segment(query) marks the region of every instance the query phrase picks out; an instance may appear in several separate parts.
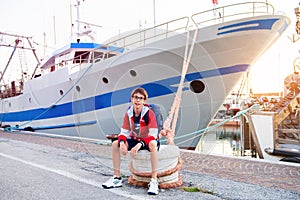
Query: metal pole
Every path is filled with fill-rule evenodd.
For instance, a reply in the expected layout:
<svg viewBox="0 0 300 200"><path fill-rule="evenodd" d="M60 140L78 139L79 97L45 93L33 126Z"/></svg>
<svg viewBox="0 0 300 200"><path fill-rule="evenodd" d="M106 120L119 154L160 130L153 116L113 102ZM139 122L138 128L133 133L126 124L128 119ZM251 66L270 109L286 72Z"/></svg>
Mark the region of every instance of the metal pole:
<svg viewBox="0 0 300 200"><path fill-rule="evenodd" d="M71 38L73 35L73 25L72 12L72 4L70 4L70 15L71 29Z"/></svg>
<svg viewBox="0 0 300 200"><path fill-rule="evenodd" d="M153 12L154 22L154 26L156 26L156 11L155 0L153 0Z"/></svg>
<svg viewBox="0 0 300 200"><path fill-rule="evenodd" d="M53 16L53 27L54 31L53 29L54 33L54 45L56 48L56 25L55 16Z"/></svg>
<svg viewBox="0 0 300 200"><path fill-rule="evenodd" d="M15 52L20 41L21 40L17 39L15 41L15 45L12 53L10 57L4 70L2 73L2 75L0 79L0 82L2 80L8 67L13 56Z"/></svg>
<svg viewBox="0 0 300 200"><path fill-rule="evenodd" d="M80 27L80 22L79 21L80 19L79 12L80 0L77 0L77 29L79 34L80 29L79 25Z"/></svg>

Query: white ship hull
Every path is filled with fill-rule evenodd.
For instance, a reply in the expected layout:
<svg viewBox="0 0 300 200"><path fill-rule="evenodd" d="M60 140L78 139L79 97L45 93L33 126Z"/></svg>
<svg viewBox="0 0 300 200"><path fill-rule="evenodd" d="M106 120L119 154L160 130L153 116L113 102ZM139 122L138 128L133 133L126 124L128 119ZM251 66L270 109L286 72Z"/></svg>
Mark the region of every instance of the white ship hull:
<svg viewBox="0 0 300 200"><path fill-rule="evenodd" d="M87 63L85 67L75 73L71 73L69 68L65 67L26 82L23 93L14 97L1 99L0 110L2 126L10 126L15 129L24 129L29 127L34 130L40 132L101 139L105 139L107 134L119 133L125 111L130 104L129 99L131 91L135 88L142 86L148 91L149 95L148 103L154 103L160 105L165 119L170 109L178 87L182 68L187 34L183 33L139 47L102 61L94 63ZM289 22L287 18L283 16L266 15L266 16L248 18L210 26L199 29L193 53L184 84L175 138L175 143L181 148L195 148L202 134L190 134L206 127L235 85L262 54L268 48L275 42L285 29ZM192 90L203 89L199 94ZM190 32L190 38L194 36L194 31Z"/></svg>

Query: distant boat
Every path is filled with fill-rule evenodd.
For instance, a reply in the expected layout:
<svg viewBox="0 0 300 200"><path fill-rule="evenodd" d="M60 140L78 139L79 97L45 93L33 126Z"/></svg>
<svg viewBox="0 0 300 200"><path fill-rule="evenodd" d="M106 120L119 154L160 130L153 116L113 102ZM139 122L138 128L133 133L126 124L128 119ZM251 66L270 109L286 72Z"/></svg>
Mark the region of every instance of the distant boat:
<svg viewBox="0 0 300 200"><path fill-rule="evenodd" d="M56 51L39 66L42 73L33 75L31 79L19 84L14 84L1 91L0 121L2 127L10 127L14 130L26 130L57 134L100 139L105 139L107 134L118 133L126 110L129 104L130 92L137 87L144 87L149 93L149 102L160 105L165 118L169 111L179 84L188 34L190 39L189 44L192 45L192 39L196 31L198 31L189 67L185 79L175 138L175 142L180 148L193 149L198 145L201 134L190 134L207 126L236 84L258 58L279 38L291 22L286 16L272 14L274 10L270 4L258 2L228 5L164 23L155 27L126 35L102 45L94 42L82 42L82 35L78 34L75 41Z"/></svg>

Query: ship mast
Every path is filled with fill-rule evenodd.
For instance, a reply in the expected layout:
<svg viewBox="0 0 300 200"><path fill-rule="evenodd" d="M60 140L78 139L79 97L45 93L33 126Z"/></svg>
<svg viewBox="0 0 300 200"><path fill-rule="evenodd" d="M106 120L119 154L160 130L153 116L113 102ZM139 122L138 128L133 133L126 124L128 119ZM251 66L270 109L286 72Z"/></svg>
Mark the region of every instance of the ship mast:
<svg viewBox="0 0 300 200"><path fill-rule="evenodd" d="M0 81L1 81L10 62L16 50L17 49L30 50L32 51L35 58L37 62L37 64L31 78L33 78L39 65L40 65L40 62L38 58L36 53L36 49L33 46L31 42L32 38L32 37L25 36L21 35L12 34L1 32L0 31L0 35L9 36L7 37L12 37L16 38L15 41L15 45L13 46L5 44L0 44L0 48L1 46L8 47L13 47L14 49L5 68L0 79ZM19 46L20 41L23 41L20 39L24 39L27 41L28 45L29 46Z"/></svg>
<svg viewBox="0 0 300 200"><path fill-rule="evenodd" d="M15 44L12 54L11 54L9 59L2 73L1 72L0 83L3 78L9 65L12 58L15 52L20 41L21 40L17 39L15 40Z"/></svg>
<svg viewBox="0 0 300 200"><path fill-rule="evenodd" d="M80 18L80 14L79 10L80 12L79 8L80 4L80 0L77 0L77 4L75 6L77 9L77 21L76 19L77 23L77 31L79 34L80 30L80 21L79 23ZM83 1L84 3L84 0Z"/></svg>
<svg viewBox="0 0 300 200"><path fill-rule="evenodd" d="M95 39L92 34L93 34L93 30L92 30L91 26L93 27L97 27L102 28L102 26L87 22L81 21L80 18L80 8L79 8L81 4L80 1L82 0L77 0L76 2L77 2L75 6L77 10L77 21L76 19L77 25L77 29L76 34L77 38L77 42L80 42L80 37L83 36L89 37L94 43ZM82 24L84 25L83 29L81 29L80 24ZM84 1L84 0L81 1L85 2Z"/></svg>

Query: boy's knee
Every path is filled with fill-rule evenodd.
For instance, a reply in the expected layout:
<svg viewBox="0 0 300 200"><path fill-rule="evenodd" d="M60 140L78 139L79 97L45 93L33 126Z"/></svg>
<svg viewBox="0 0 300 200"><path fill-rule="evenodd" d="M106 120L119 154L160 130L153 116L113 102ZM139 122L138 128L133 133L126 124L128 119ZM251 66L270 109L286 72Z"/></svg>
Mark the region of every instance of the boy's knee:
<svg viewBox="0 0 300 200"><path fill-rule="evenodd" d="M116 141L113 141L112 146L112 148L118 148L119 146L117 139Z"/></svg>
<svg viewBox="0 0 300 200"><path fill-rule="evenodd" d="M148 145L149 146L149 150L152 151L158 150L157 149L157 143L154 139L153 141L150 141Z"/></svg>

